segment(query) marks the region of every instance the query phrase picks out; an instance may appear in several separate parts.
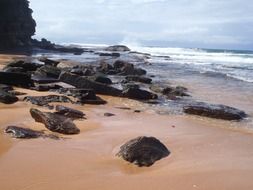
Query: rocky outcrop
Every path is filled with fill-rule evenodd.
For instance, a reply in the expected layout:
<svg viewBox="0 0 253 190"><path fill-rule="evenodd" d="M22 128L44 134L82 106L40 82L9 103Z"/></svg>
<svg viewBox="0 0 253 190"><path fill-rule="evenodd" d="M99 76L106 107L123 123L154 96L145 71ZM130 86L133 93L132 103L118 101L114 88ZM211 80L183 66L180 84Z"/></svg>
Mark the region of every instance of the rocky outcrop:
<svg viewBox="0 0 253 190"><path fill-rule="evenodd" d="M142 136L144 137L139 137L129 141L122 146L121 145L120 150L117 156L121 157L125 160L131 163L133 163L141 167L144 166L149 166L153 165L156 161L168 156L169 156L170 152L166 147L166 146L162 144L159 140L153 137L148 137Z"/></svg>
<svg viewBox="0 0 253 190"><path fill-rule="evenodd" d="M35 32L35 28L36 24L33 18L32 17L32 11L29 7L29 2L26 0L1 0L0 3L0 50L4 50L9 49L21 47L27 47L31 45L31 36L33 36Z"/></svg>

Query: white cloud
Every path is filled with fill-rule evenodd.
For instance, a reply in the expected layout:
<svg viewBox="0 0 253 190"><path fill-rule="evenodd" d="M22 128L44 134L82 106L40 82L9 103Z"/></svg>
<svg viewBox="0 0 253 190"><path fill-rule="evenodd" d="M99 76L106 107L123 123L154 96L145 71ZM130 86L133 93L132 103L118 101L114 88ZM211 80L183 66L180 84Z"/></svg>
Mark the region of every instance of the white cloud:
<svg viewBox="0 0 253 190"><path fill-rule="evenodd" d="M253 23L253 5L250 0L186 0L126 0L122 1L116 0L71 0L63 0L59 1L55 0L33 0L30 5L34 10L34 15L37 21L37 37L48 37L53 40L62 41L74 41L85 42L90 39L96 39L96 42L106 42L117 43L124 39L128 39L132 38L136 41L144 42L147 41L163 41L176 44L196 46L208 46L212 47L216 45L222 48L228 46L234 48L242 47L252 41Z"/></svg>

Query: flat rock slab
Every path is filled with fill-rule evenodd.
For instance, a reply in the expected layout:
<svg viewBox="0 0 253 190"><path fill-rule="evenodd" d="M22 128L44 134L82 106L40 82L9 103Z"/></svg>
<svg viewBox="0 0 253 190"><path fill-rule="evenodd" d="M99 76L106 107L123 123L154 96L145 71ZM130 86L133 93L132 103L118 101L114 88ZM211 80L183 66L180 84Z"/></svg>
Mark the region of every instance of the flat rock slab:
<svg viewBox="0 0 253 190"><path fill-rule="evenodd" d="M51 95L47 95L49 96L28 96L24 98L24 100L30 102L35 105L47 107L51 109L53 107L49 105L49 103L56 102L62 102L69 103L73 103L73 101L69 98L65 96Z"/></svg>
<svg viewBox="0 0 253 190"><path fill-rule="evenodd" d="M44 132L40 131L36 131L31 129L25 128L14 126L9 126L5 129L5 133L11 134L13 138L29 139L38 138L50 138L56 140L60 139L59 138L58 136L51 134L45 134Z"/></svg>
<svg viewBox="0 0 253 190"><path fill-rule="evenodd" d="M63 115L70 118L75 119L84 119L85 114L81 111L70 108L65 106L59 105L57 105L56 108L57 114Z"/></svg>
<svg viewBox="0 0 253 190"><path fill-rule="evenodd" d="M202 102L199 102L189 105L183 107L183 111L188 114L190 114L202 116L219 119L228 120L241 120L248 116L246 114L244 111L231 107L223 105L215 104L210 104Z"/></svg>
<svg viewBox="0 0 253 190"><path fill-rule="evenodd" d="M129 141L122 146L121 145L120 150L117 154L117 156L121 157L125 160L131 163L133 163L141 167L144 166L150 166L154 164L157 161L165 157L169 156L170 152L166 147L166 146L162 144L159 140L153 137L148 137L143 136L139 137Z"/></svg>
<svg viewBox="0 0 253 190"><path fill-rule="evenodd" d="M48 130L59 133L69 135L75 134L79 134L80 133L80 129L78 129L71 119L65 116L54 113L46 112L42 112L36 109L31 108L30 111L31 116L35 119L36 122L43 123Z"/></svg>

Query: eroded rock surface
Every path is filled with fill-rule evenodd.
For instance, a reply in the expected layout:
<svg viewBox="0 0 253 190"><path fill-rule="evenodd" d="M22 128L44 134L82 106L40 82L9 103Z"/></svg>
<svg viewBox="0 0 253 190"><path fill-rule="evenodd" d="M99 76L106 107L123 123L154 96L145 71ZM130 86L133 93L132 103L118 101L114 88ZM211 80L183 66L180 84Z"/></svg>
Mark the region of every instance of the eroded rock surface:
<svg viewBox="0 0 253 190"><path fill-rule="evenodd" d="M71 119L65 116L54 113L46 112L42 112L37 109L32 108L30 111L31 116L35 119L36 122L43 123L47 129L51 130L49 131L57 132L63 134L70 135L74 134L78 134L80 133L80 129L78 129Z"/></svg>
<svg viewBox="0 0 253 190"><path fill-rule="evenodd" d="M142 166L149 166L153 165L156 161L166 157L169 156L170 152L165 145L164 145L157 139L153 137L148 137L142 136L129 141L122 146L121 145L120 150L117 154L117 156L121 157L125 160L131 163L133 163L141 167Z"/></svg>

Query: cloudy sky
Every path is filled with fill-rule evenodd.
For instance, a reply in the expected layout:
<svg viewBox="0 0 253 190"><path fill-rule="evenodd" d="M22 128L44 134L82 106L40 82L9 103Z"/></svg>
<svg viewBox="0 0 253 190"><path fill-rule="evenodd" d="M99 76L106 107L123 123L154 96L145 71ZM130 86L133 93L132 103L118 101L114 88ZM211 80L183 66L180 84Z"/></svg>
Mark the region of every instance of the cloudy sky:
<svg viewBox="0 0 253 190"><path fill-rule="evenodd" d="M249 49L253 50L253 5L252 0L31 0L30 6L34 11L33 15L37 22L37 29L36 38L45 37L53 41L60 42L99 43L103 44L130 43L144 45L148 45L178 47L194 47L217 48L244 49Z"/></svg>

